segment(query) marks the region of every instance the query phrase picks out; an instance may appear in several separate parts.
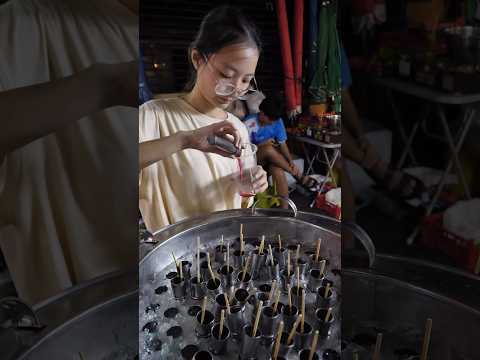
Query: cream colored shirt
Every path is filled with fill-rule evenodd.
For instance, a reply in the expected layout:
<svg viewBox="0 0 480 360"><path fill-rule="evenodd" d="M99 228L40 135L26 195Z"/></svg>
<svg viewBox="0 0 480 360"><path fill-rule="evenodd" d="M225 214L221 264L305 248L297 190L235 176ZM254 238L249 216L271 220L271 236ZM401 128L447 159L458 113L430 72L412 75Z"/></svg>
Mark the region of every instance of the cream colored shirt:
<svg viewBox="0 0 480 360"><path fill-rule="evenodd" d="M56 132L32 142L8 154L0 165L0 245L19 296L31 304L35 304L72 286L109 272L128 269L138 265L137 196L138 157L137 146L138 109L116 107L76 121ZM47 82L74 74L97 62L110 63L138 59L138 25L137 16L116 0L11 0L0 7L0 91Z"/></svg>
<svg viewBox="0 0 480 360"><path fill-rule="evenodd" d="M238 170L237 160L210 153L206 153L192 149L187 149L171 155L168 159L154 163L140 172L139 203L140 209L146 225L150 231L156 231L166 226L190 217L207 214L211 212L237 208L241 208L241 199L235 185L234 177ZM143 142L168 136L182 130L194 130L221 121L198 112L181 97L153 100L146 103L140 108L139 127L139 141ZM241 121L232 114L228 114L228 119L240 133L242 143L249 142L248 133L246 128Z"/></svg>

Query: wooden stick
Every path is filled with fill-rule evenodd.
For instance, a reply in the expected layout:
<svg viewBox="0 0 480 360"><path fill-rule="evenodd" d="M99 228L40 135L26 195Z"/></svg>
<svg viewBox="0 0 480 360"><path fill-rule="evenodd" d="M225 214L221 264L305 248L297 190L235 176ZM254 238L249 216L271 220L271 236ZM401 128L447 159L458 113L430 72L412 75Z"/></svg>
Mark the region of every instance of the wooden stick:
<svg viewBox="0 0 480 360"><path fill-rule="evenodd" d="M248 268L251 257L251 256L250 254L246 261L245 266L243 270L243 272L241 281L243 282L245 278Z"/></svg>
<svg viewBox="0 0 480 360"><path fill-rule="evenodd" d="M320 252L320 250L322 239L320 238L318 238L317 243L316 251L315 262L318 263L319 256Z"/></svg>
<svg viewBox="0 0 480 360"><path fill-rule="evenodd" d="M226 293L224 293L225 301L227 309L227 313L229 314L231 313L230 309L230 305L228 297Z"/></svg>
<svg viewBox="0 0 480 360"><path fill-rule="evenodd" d="M359 356L357 351L356 350L353 354L353 360L359 360Z"/></svg>
<svg viewBox="0 0 480 360"><path fill-rule="evenodd" d="M296 256L296 264L298 264L300 257L300 244L297 245Z"/></svg>
<svg viewBox="0 0 480 360"><path fill-rule="evenodd" d="M331 287L330 283L327 283L326 290L325 288L324 298L326 299L328 296L329 290L330 292L330 287Z"/></svg>
<svg viewBox="0 0 480 360"><path fill-rule="evenodd" d="M303 317L301 314L300 314L294 324L287 339L287 346L290 344L293 339L294 336L298 326Z"/></svg>
<svg viewBox="0 0 480 360"><path fill-rule="evenodd" d="M224 243L224 235L222 234L220 242L221 247L223 247Z"/></svg>
<svg viewBox="0 0 480 360"><path fill-rule="evenodd" d="M200 284L200 237L197 237L197 276L198 284Z"/></svg>
<svg viewBox="0 0 480 360"><path fill-rule="evenodd" d="M223 331L223 327L224 323L225 313L223 309L221 311L220 323L219 334L219 340L221 340Z"/></svg>
<svg viewBox="0 0 480 360"><path fill-rule="evenodd" d="M325 259L321 261L320 275L324 275L324 272L326 264L326 260Z"/></svg>
<svg viewBox="0 0 480 360"><path fill-rule="evenodd" d="M260 319L261 312L263 305L263 301L260 301L258 305L258 307L257 311L254 325L252 335L250 336L254 337L257 331Z"/></svg>
<svg viewBox="0 0 480 360"><path fill-rule="evenodd" d="M262 237L259 249L259 254L262 255L263 255L263 253L265 242L265 235L262 235Z"/></svg>
<svg viewBox="0 0 480 360"><path fill-rule="evenodd" d="M327 311L326 315L324 319L325 324L326 323L330 320L330 316L332 311L332 308L329 308Z"/></svg>
<svg viewBox="0 0 480 360"><path fill-rule="evenodd" d="M430 340L432 327L432 319L428 318L426 322L424 338L423 339L422 350L420 360L427 360L427 358L429 347Z"/></svg>
<svg viewBox="0 0 480 360"><path fill-rule="evenodd" d="M287 250L287 276L290 277L290 259L291 261L290 256L290 250Z"/></svg>
<svg viewBox="0 0 480 360"><path fill-rule="evenodd" d="M380 358L380 353L383 336L383 334L378 332L376 340L375 348L372 360L379 360Z"/></svg>
<svg viewBox="0 0 480 360"><path fill-rule="evenodd" d="M301 332L303 335L304 331L305 313L305 294L304 289L302 289L301 296L301 313L302 317L301 324Z"/></svg>
<svg viewBox="0 0 480 360"><path fill-rule="evenodd" d="M207 263L210 274L213 280L215 281L216 278L211 266L210 255L210 254L211 253L207 252Z"/></svg>
<svg viewBox="0 0 480 360"><path fill-rule="evenodd" d="M173 259L176 266L177 272L179 272L178 263L173 252L171 253L173 258Z"/></svg>
<svg viewBox="0 0 480 360"><path fill-rule="evenodd" d="M287 285L288 297L288 302L290 310L292 308L292 304L291 291L290 284Z"/></svg>
<svg viewBox="0 0 480 360"><path fill-rule="evenodd" d="M300 270L298 265L296 268L297 284L297 297L299 296L300 286Z"/></svg>
<svg viewBox="0 0 480 360"><path fill-rule="evenodd" d="M279 233L278 238L279 250L282 249L281 235Z"/></svg>
<svg viewBox="0 0 480 360"><path fill-rule="evenodd" d="M273 251L271 245L272 244L267 245L269 246L269 253L271 262L271 266L274 266L274 264Z"/></svg>
<svg viewBox="0 0 480 360"><path fill-rule="evenodd" d="M274 292L275 294L276 280L273 280L272 282L270 292L269 290L268 302L270 305Z"/></svg>
<svg viewBox="0 0 480 360"><path fill-rule="evenodd" d="M319 332L320 331L316 330L314 336L310 350L308 360L312 360L314 355L316 351L319 336Z"/></svg>
<svg viewBox="0 0 480 360"><path fill-rule="evenodd" d="M281 337L283 332L284 327L284 323L282 320L279 325L279 326L276 337L274 349L273 356L272 355L273 360L276 360L278 356L281 341Z"/></svg>
<svg viewBox="0 0 480 360"><path fill-rule="evenodd" d="M240 227L240 253L243 254L244 252L244 241L243 228L243 224L241 224Z"/></svg>
<svg viewBox="0 0 480 360"><path fill-rule="evenodd" d="M207 302L207 298L206 295L203 299L202 305L201 320L200 322L202 325L204 320L206 307Z"/></svg>
<svg viewBox="0 0 480 360"><path fill-rule="evenodd" d="M277 311L277 309L280 297L281 294L280 289L277 289L275 302L273 308L274 313L278 312Z"/></svg>

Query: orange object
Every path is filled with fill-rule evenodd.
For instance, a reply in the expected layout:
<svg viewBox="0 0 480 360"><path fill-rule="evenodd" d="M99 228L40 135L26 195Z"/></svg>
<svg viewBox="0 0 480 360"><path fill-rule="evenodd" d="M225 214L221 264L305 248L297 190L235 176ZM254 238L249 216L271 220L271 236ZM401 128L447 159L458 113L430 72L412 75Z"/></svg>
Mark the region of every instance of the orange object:
<svg viewBox="0 0 480 360"><path fill-rule="evenodd" d="M407 16L409 23L410 27L420 27L424 28L428 31L432 31L435 32L441 20L444 18L446 9L445 6L445 0L426 0L428 1L414 2L409 2L407 6Z"/></svg>
<svg viewBox="0 0 480 360"><path fill-rule="evenodd" d="M294 76L294 66L292 56L292 49L291 45L286 4L286 0L277 0L276 4L278 23L278 27L280 43L280 49L283 62L284 84L286 103L286 109L288 113L296 110L296 96Z"/></svg>
<svg viewBox="0 0 480 360"><path fill-rule="evenodd" d="M302 97L302 73L303 63L302 59L303 51L303 38L304 16L304 0L295 0L294 5L294 30L293 53L293 57L295 77L295 90L297 110L301 113Z"/></svg>
<svg viewBox="0 0 480 360"><path fill-rule="evenodd" d="M313 104L309 106L309 109L310 115L314 116L318 116L326 113L327 109L327 104L325 103L321 103L323 104Z"/></svg>

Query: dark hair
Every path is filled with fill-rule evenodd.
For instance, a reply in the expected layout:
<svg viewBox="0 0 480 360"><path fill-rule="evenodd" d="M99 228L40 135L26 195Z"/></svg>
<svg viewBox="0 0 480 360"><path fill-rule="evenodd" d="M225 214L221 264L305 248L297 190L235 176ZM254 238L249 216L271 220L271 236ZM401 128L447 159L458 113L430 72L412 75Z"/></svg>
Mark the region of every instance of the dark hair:
<svg viewBox="0 0 480 360"><path fill-rule="evenodd" d="M284 117L285 113L285 106L282 95L281 97L278 93L264 92L266 97L262 102L259 107L261 111L262 111L273 120L275 120L280 117Z"/></svg>
<svg viewBox="0 0 480 360"><path fill-rule="evenodd" d="M225 47L231 45L246 42L257 48L260 53L262 45L257 27L249 18L247 18L239 8L227 5L224 5L213 9L204 17L194 40L189 47L188 53L191 75L190 79L186 86L186 90L191 90L195 84L196 80L196 71L192 64L191 55L192 50L195 49L207 58Z"/></svg>

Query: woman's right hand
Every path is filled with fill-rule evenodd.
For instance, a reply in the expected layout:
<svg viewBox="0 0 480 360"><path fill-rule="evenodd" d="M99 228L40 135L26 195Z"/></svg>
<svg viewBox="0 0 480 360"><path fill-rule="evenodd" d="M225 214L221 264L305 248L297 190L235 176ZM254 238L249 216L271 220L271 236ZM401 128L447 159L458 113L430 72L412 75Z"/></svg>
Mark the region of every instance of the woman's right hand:
<svg viewBox="0 0 480 360"><path fill-rule="evenodd" d="M240 135L238 130L227 120L207 126L194 130L185 132L185 148L196 149L205 152L215 153L227 157L232 157L231 153L222 150L216 146L209 144L207 138L211 135L215 135L229 140L238 147L240 146Z"/></svg>

